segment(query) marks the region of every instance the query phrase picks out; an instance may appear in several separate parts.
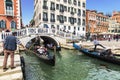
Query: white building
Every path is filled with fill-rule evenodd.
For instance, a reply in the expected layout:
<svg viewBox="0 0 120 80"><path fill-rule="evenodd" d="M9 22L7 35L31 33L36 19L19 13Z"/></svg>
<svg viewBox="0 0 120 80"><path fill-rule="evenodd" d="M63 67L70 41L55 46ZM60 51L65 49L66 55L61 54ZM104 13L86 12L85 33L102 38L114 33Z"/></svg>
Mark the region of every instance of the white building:
<svg viewBox="0 0 120 80"><path fill-rule="evenodd" d="M85 29L86 24L85 26L86 19L85 21L86 17L86 0L34 0L34 16L35 26L40 27L55 28L57 30L63 30L71 32L75 32L75 34L85 35L86 27Z"/></svg>
<svg viewBox="0 0 120 80"><path fill-rule="evenodd" d="M119 23L115 20L110 19L109 22L109 26L108 30L110 33L117 34L119 33L120 35L120 23Z"/></svg>

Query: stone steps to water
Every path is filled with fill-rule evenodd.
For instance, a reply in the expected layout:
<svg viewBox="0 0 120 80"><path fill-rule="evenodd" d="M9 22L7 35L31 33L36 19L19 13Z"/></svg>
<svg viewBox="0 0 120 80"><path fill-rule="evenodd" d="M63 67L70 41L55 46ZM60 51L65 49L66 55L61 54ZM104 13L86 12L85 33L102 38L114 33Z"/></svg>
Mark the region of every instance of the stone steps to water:
<svg viewBox="0 0 120 80"><path fill-rule="evenodd" d="M20 55L16 54L15 53L14 64L16 68L12 69L10 67L10 55L7 62L7 66L9 69L7 71L3 72L3 66L2 68L4 57L5 56L0 56L0 80L23 80L23 75L21 66Z"/></svg>

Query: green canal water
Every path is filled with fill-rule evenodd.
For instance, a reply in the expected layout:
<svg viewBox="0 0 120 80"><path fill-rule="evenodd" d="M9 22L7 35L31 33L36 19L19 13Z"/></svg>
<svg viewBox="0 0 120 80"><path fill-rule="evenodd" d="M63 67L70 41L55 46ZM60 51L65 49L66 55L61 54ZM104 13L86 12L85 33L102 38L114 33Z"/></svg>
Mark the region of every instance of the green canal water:
<svg viewBox="0 0 120 80"><path fill-rule="evenodd" d="M120 80L120 69L119 65L117 65L109 63L104 62L87 56L75 50L70 50L62 49L62 51L58 53L56 53L56 62L55 66L51 66L42 62L38 57L31 53L21 54L24 56L25 60L25 71L26 80Z"/></svg>

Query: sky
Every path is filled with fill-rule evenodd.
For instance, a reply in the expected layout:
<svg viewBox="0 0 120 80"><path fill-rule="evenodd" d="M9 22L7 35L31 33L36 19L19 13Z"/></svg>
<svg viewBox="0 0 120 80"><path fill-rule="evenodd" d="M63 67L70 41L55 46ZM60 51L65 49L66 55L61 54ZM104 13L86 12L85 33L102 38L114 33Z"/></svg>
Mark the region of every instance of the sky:
<svg viewBox="0 0 120 80"><path fill-rule="evenodd" d="M120 0L86 0L86 9L93 10L97 10L99 12L103 12L105 14L110 14L114 11L117 10L115 11L120 11ZM29 24L30 20L33 19L34 9L34 0L21 0L22 12L22 16L23 24L25 25Z"/></svg>

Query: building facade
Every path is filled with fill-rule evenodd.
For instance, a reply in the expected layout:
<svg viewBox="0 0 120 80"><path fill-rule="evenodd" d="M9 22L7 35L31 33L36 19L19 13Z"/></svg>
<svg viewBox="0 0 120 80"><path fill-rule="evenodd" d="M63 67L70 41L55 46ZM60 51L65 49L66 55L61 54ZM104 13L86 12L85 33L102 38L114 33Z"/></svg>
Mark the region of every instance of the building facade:
<svg viewBox="0 0 120 80"><path fill-rule="evenodd" d="M115 20L110 19L109 21L109 25L108 32L112 34L120 34L120 23L119 23ZM111 18L112 18L112 17L111 16Z"/></svg>
<svg viewBox="0 0 120 80"><path fill-rule="evenodd" d="M55 28L57 30L62 30L66 32L72 32L77 35L78 34L82 35L80 36L85 36L86 26L85 28L86 22L86 0L34 0L34 18L35 26L40 27Z"/></svg>
<svg viewBox="0 0 120 80"><path fill-rule="evenodd" d="M87 10L86 13L86 33L91 33L89 34L93 35L101 33L108 32L109 22L109 17L104 15L102 12L98 12L95 10Z"/></svg>
<svg viewBox="0 0 120 80"><path fill-rule="evenodd" d="M21 27L21 0L0 0L0 30L5 29L11 30L20 29Z"/></svg>
<svg viewBox="0 0 120 80"><path fill-rule="evenodd" d="M120 12L116 11L113 11L112 15L109 21L109 32L112 34L120 34Z"/></svg>

